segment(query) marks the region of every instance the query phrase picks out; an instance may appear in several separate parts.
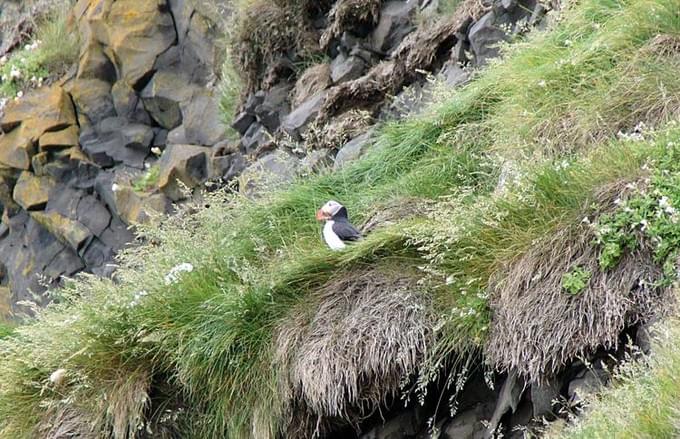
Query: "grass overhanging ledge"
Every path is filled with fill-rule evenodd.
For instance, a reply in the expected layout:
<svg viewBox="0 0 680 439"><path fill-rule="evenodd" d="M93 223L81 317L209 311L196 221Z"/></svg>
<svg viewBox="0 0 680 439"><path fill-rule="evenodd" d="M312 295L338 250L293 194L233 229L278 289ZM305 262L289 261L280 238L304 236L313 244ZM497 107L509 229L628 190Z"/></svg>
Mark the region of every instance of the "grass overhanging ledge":
<svg viewBox="0 0 680 439"><path fill-rule="evenodd" d="M611 342L610 335L630 322L618 317L630 309L616 308L612 325L601 331L565 319L566 329L588 333L590 342L556 354L552 345L537 353L497 335L498 324L515 330L522 317L509 309L523 299L518 291L530 291L529 306L553 298L566 310L598 308L592 296L606 286L614 298L629 297L631 284L643 279L650 299L632 312L640 320L663 308L668 292L668 264L680 245L671 207L680 205L673 181L679 175L680 131L675 124L680 106L679 54L659 45L660 36L678 39L680 24L677 0L585 1L569 6L557 26L506 49L505 60L493 65L462 90L451 93L418 118L384 127L367 157L345 169L299 181L287 189L269 192L256 202L225 193L208 195L202 206L188 206L170 219L138 229L145 244L123 253L115 281L83 276L54 293L58 302L0 342L0 438L48 437L57 431L132 438L141 427L162 438L177 432L187 437L303 437L342 418L351 422L375 409L386 396L402 391L397 375L419 375L418 393L448 367L483 351L494 368L519 368L527 355L543 357L538 369L519 370L533 379L586 349ZM357 225L379 221L367 238L344 252L332 253L321 246L313 211L330 197L344 202ZM367 332L365 309L374 310L371 343L361 347L345 335L330 351L316 342L326 339L325 325L340 324L347 331ZM328 371L321 378L305 369L299 356L313 352ZM545 251L556 238L575 245L553 259ZM527 267L541 266L549 258L552 274L537 280ZM644 264L645 270L615 271L631 262ZM488 348L509 342L507 354ZM368 387L358 377L367 373L374 378ZM650 128L629 136L641 121ZM565 274L580 281L564 287ZM540 293L543 284L551 286L549 296ZM339 382L348 394L334 393ZM324 323L324 316L345 318Z"/></svg>

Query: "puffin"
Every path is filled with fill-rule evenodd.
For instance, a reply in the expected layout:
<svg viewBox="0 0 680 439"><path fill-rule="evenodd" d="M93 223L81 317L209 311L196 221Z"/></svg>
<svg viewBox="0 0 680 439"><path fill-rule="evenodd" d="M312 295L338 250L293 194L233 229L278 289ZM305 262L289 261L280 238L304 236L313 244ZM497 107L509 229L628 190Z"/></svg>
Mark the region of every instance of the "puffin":
<svg viewBox="0 0 680 439"><path fill-rule="evenodd" d="M327 245L333 250L343 250L346 246L346 242L357 241L362 237L361 233L349 222L347 209L341 204L334 200L330 200L319 209L316 214L317 221L325 221L322 236Z"/></svg>

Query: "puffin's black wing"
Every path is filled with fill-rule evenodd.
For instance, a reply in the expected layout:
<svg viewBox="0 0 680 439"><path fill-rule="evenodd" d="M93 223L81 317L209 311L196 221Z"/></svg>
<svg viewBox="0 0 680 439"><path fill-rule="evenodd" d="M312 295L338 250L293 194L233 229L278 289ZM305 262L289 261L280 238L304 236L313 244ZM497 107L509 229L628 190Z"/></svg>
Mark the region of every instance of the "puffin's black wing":
<svg viewBox="0 0 680 439"><path fill-rule="evenodd" d="M355 241L361 238L361 233L353 226L349 222L345 221L335 221L332 227L334 232L341 240L346 241Z"/></svg>

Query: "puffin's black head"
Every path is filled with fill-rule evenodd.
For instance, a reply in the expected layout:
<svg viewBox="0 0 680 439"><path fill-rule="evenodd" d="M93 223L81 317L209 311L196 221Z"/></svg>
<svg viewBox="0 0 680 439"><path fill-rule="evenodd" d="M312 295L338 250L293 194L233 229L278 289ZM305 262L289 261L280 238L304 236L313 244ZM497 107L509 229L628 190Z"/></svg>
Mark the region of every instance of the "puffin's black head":
<svg viewBox="0 0 680 439"><path fill-rule="evenodd" d="M333 219L347 219L348 216L347 209L342 205L336 201L330 200L322 207L317 211L316 215L316 219L320 221L325 221Z"/></svg>

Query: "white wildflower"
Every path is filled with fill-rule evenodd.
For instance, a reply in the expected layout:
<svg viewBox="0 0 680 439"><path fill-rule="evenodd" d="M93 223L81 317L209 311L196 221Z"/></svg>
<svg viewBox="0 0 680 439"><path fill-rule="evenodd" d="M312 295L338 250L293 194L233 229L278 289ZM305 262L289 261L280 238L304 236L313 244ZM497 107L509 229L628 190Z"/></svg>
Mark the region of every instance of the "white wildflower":
<svg viewBox="0 0 680 439"><path fill-rule="evenodd" d="M118 184L114 183L113 185L112 183L111 189L113 192L117 192L120 188L120 186Z"/></svg>
<svg viewBox="0 0 680 439"><path fill-rule="evenodd" d="M538 86L542 88L544 88L548 85L547 84L545 80L542 80L538 82Z"/></svg>
<svg viewBox="0 0 680 439"><path fill-rule="evenodd" d="M64 381L67 372L65 368L61 368L56 370L50 375L49 380L53 385L57 386L61 385Z"/></svg>
<svg viewBox="0 0 680 439"><path fill-rule="evenodd" d="M170 285L177 282L180 278L182 273L187 272L192 272L194 268L192 264L188 263L181 263L172 268L169 273L165 277L165 284Z"/></svg>
<svg viewBox="0 0 680 439"><path fill-rule="evenodd" d="M618 206L620 206L622 204L622 200L620 198L616 198L614 201L614 204Z"/></svg>
<svg viewBox="0 0 680 439"><path fill-rule="evenodd" d="M23 91L22 92L21 90L17 92L16 98L18 99L24 96L22 95L24 94Z"/></svg>
<svg viewBox="0 0 680 439"><path fill-rule="evenodd" d="M9 75L11 80L17 79L21 78L22 74L20 70L15 67L12 67L12 68Z"/></svg>
<svg viewBox="0 0 680 439"><path fill-rule="evenodd" d="M151 148L151 152L157 156L159 156L163 153L162 152L159 147L156 146Z"/></svg>
<svg viewBox="0 0 680 439"><path fill-rule="evenodd" d="M674 208L670 202L669 198L666 196L662 196L660 200L659 201L659 205L663 210L666 214L672 215L676 213L676 209Z"/></svg>
<svg viewBox="0 0 680 439"><path fill-rule="evenodd" d="M648 221L646 219L642 219L639 224L641 225L641 230L644 231L647 229L648 225Z"/></svg>

